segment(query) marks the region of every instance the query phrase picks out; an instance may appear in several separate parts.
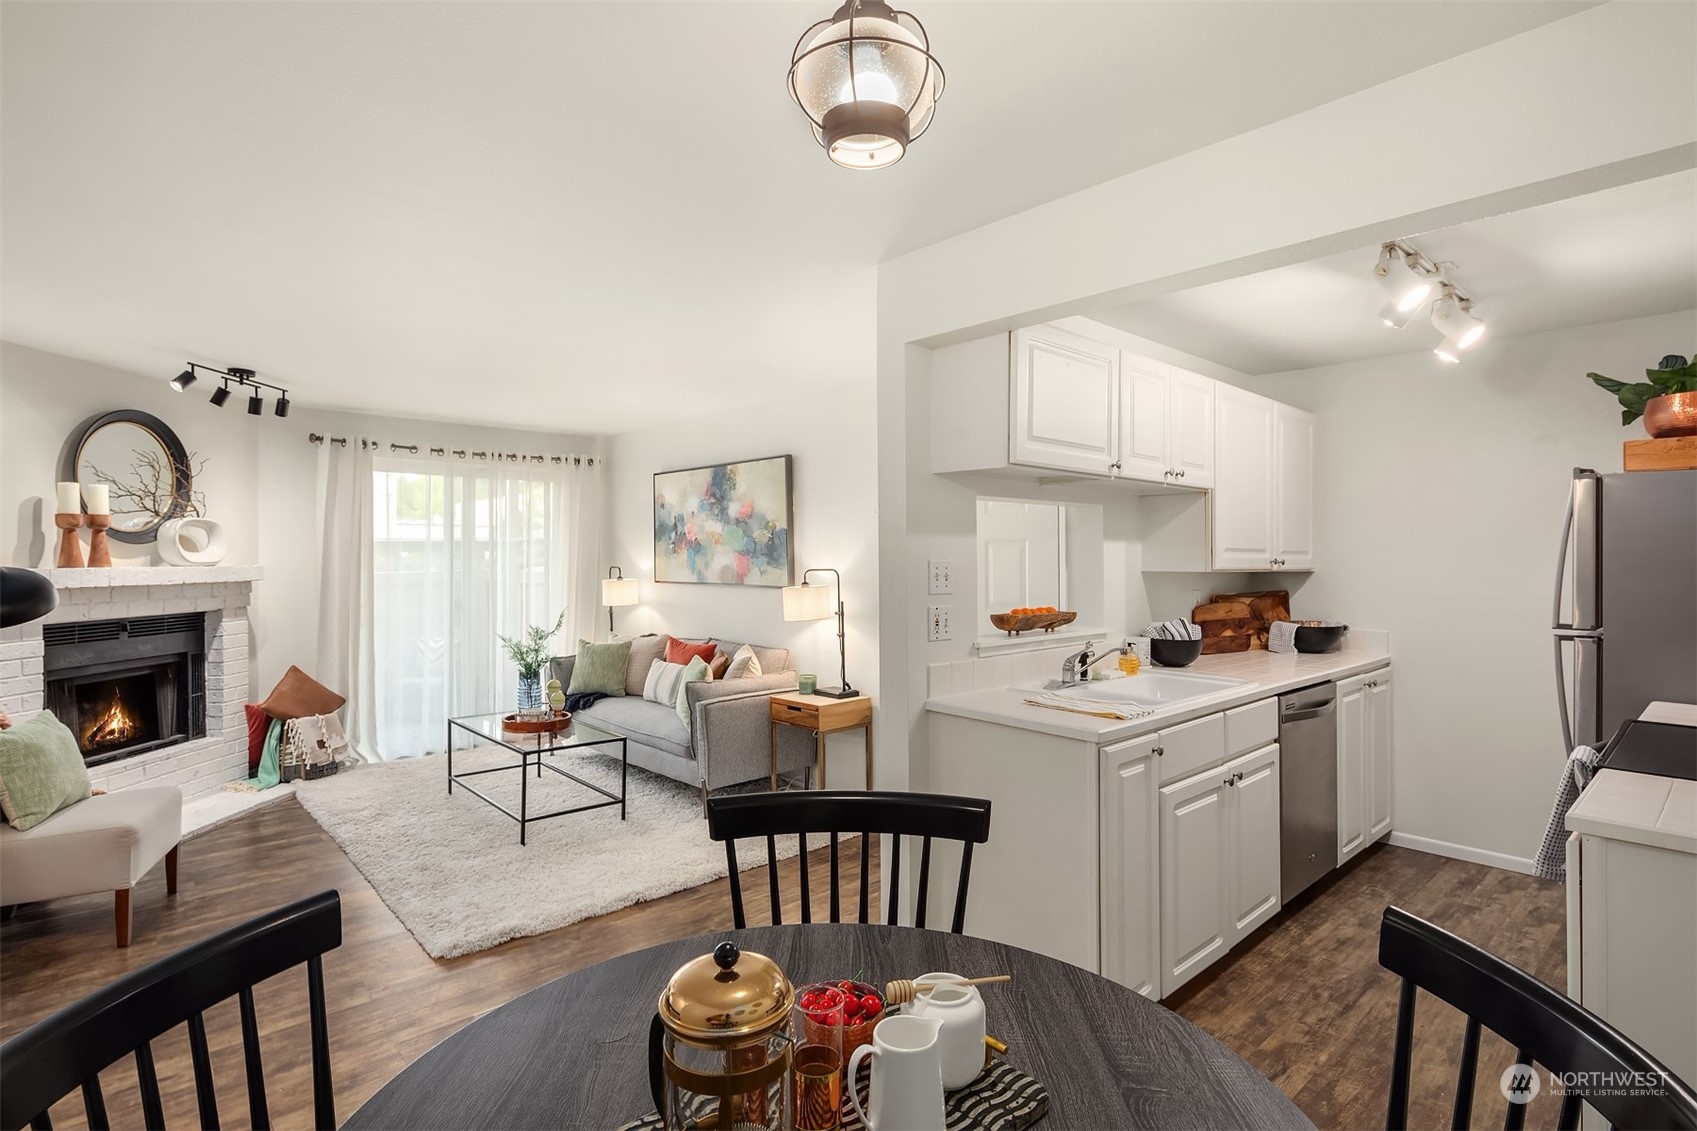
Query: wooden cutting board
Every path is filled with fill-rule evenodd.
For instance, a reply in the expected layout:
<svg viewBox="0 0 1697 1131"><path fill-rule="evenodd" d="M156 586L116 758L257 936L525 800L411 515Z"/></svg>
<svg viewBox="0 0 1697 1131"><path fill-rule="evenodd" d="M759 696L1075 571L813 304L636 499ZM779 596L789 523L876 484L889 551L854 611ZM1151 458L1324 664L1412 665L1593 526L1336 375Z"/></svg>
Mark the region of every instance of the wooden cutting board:
<svg viewBox="0 0 1697 1131"><path fill-rule="evenodd" d="M1196 606L1191 619L1203 630L1203 654L1220 654L1267 648L1268 626L1273 620L1290 620L1289 591L1279 590L1232 594L1214 594L1207 604Z"/></svg>

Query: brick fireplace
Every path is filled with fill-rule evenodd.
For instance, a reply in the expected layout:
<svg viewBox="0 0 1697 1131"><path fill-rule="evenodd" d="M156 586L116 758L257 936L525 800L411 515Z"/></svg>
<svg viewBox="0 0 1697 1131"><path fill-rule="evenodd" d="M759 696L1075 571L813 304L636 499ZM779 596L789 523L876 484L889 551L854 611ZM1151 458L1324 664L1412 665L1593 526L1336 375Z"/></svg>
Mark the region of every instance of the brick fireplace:
<svg viewBox="0 0 1697 1131"><path fill-rule="evenodd" d="M44 620L0 631L0 706L19 719L47 706L77 735L94 784L111 790L138 784L175 784L190 798L218 790L224 783L247 776L247 742L243 704L249 700L248 610L253 583L263 577L259 567L218 566L43 570L59 591L60 605Z"/></svg>

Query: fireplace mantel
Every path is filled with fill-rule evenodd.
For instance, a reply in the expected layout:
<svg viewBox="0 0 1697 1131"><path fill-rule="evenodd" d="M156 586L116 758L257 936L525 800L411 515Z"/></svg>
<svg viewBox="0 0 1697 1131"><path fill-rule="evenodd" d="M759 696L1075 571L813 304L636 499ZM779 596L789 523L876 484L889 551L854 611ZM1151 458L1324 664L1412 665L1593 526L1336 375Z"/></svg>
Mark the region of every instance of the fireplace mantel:
<svg viewBox="0 0 1697 1131"><path fill-rule="evenodd" d="M147 587L168 585L187 586L259 581L263 579L263 568L255 565L178 566L125 566L106 568L50 568L37 570L58 589Z"/></svg>

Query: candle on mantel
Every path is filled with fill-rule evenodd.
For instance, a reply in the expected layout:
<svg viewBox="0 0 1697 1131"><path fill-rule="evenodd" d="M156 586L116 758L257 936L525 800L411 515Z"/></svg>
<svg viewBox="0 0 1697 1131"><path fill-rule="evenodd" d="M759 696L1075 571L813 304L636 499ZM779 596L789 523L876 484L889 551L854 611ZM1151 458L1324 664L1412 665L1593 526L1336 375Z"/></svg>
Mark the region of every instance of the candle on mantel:
<svg viewBox="0 0 1697 1131"><path fill-rule="evenodd" d="M80 486L77 482L59 482L57 486L57 514L81 513Z"/></svg>
<svg viewBox="0 0 1697 1131"><path fill-rule="evenodd" d="M87 510L90 515L110 515L109 484L103 483L89 484L83 491L86 500Z"/></svg>

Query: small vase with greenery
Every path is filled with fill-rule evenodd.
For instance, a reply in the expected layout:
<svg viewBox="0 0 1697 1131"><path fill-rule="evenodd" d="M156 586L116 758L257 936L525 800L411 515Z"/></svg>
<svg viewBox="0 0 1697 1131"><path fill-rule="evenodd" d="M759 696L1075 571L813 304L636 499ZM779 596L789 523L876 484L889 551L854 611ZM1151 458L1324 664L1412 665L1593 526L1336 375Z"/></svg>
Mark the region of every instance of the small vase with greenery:
<svg viewBox="0 0 1697 1131"><path fill-rule="evenodd" d="M532 625L518 638L497 634L497 638L506 649L519 674L517 705L522 711L541 707L541 672L552 657L547 643L563 626L564 610L550 629Z"/></svg>
<svg viewBox="0 0 1697 1131"><path fill-rule="evenodd" d="M1658 368L1646 370L1648 381L1629 384L1592 372L1587 374L1588 378L1601 388L1616 396L1622 408L1621 425L1629 425L1644 414L1647 403L1655 397L1683 393L1697 393L1697 363L1688 362L1686 357L1678 355L1667 355L1662 360Z"/></svg>

